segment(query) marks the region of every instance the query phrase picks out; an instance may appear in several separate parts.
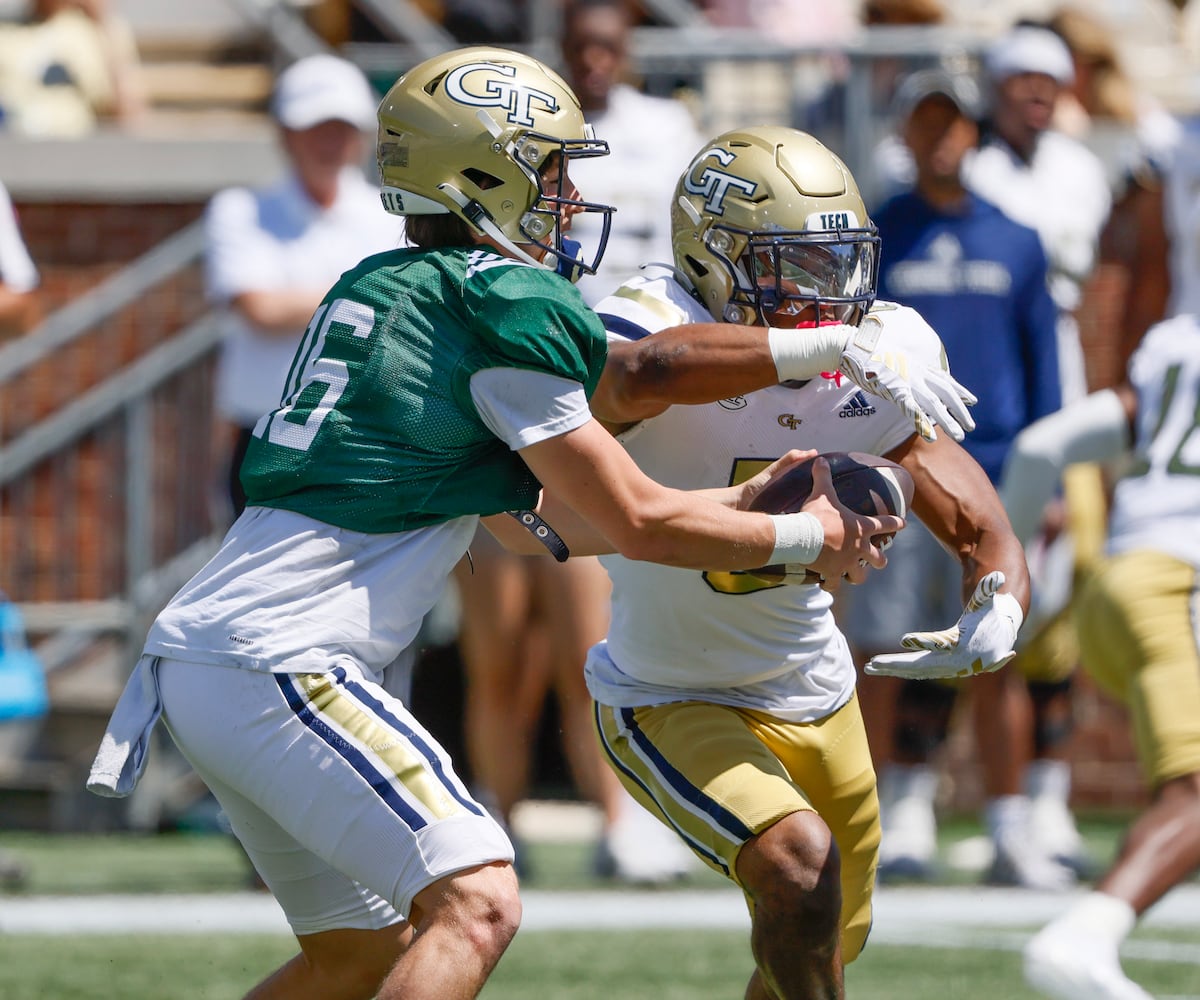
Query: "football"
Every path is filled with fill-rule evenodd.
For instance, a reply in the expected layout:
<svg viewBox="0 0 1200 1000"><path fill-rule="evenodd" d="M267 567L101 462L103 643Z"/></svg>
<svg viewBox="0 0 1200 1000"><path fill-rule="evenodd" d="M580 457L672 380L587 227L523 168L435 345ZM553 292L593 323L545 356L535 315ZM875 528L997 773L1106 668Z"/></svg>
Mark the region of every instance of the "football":
<svg viewBox="0 0 1200 1000"><path fill-rule="evenodd" d="M799 512L813 490L813 464L817 457L825 458L829 463L833 487L843 505L857 513L870 516L892 514L907 517L913 496L914 486L911 476L903 467L882 457L858 452L828 452L801 462L773 481L756 496L750 505L751 510L774 514ZM784 565L771 565L746 572L766 582L776 584L791 582ZM804 582L819 583L819 574L807 570Z"/></svg>

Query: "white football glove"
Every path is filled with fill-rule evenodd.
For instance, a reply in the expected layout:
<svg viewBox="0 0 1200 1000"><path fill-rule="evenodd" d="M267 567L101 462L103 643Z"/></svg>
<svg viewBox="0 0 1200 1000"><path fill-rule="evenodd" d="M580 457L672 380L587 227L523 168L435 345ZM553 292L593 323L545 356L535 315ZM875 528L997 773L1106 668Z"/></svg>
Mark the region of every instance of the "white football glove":
<svg viewBox="0 0 1200 1000"><path fill-rule="evenodd" d="M965 677L997 670L1015 657L1014 644L1024 617L1020 607L1013 595L997 592L1006 580L1003 572L993 571L980 580L957 623L952 627L939 631L906 633L900 643L908 652L876 655L864 667L866 674L922 679Z"/></svg>
<svg viewBox="0 0 1200 1000"><path fill-rule="evenodd" d="M927 365L889 344L888 326L874 314L864 319L851 343L844 349L838 370L862 390L893 402L911 421L921 437L930 441L936 440L934 420L946 430L958 442L976 425L967 408L977 402L977 397L955 380L946 367ZM927 325L928 334L936 336Z"/></svg>

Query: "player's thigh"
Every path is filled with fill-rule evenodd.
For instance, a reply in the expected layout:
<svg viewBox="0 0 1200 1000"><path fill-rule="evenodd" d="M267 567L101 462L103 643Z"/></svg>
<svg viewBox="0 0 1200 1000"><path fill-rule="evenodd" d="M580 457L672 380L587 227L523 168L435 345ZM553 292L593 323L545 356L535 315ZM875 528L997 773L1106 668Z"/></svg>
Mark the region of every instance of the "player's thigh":
<svg viewBox="0 0 1200 1000"><path fill-rule="evenodd" d="M512 847L503 831L468 793L444 750L404 707L350 660L340 660L326 672L297 675L275 674L162 660L157 668L165 720L180 749L213 790L263 878L275 893L298 934L344 927L377 928L397 919L388 910L407 915L414 893L446 874L497 860L512 861Z"/></svg>
<svg viewBox="0 0 1200 1000"><path fill-rule="evenodd" d="M1200 629L1195 612L1200 596L1200 581L1195 567L1164 554L1151 551L1136 551L1113 557L1092 575L1080 597L1076 618L1083 663L1101 686L1129 706L1139 758L1147 779L1154 785L1200 769Z"/></svg>
<svg viewBox="0 0 1200 1000"><path fill-rule="evenodd" d="M801 725L783 723L767 714L758 716L754 730L771 752L786 765L789 775L829 827L838 846L841 862L843 959L852 962L862 948L871 924L871 908L881 832L875 774L857 696L837 711L816 722Z"/></svg>
<svg viewBox="0 0 1200 1000"><path fill-rule="evenodd" d="M908 631L944 628L956 621L962 610L962 570L924 525L914 518L896 537L887 552L889 564L882 570L872 571L861 585L840 588L837 600L837 617L841 628L856 653L867 654L898 649L900 638Z"/></svg>
<svg viewBox="0 0 1200 1000"><path fill-rule="evenodd" d="M843 924L848 952L856 956L870 922L870 901L880 834L874 772L856 699L821 721L805 724L789 723L765 713L701 702L687 702L633 709L597 708L597 723L605 753L634 797L676 830L702 860L736 882L736 858L746 841L797 810L815 810L831 829L842 858Z"/></svg>
<svg viewBox="0 0 1200 1000"><path fill-rule="evenodd" d="M753 732L751 719L739 709L694 701L631 709L597 705L596 721L605 755L630 793L655 815L672 827L704 862L736 882L736 856L746 841L784 816L811 806L789 777L785 767Z"/></svg>

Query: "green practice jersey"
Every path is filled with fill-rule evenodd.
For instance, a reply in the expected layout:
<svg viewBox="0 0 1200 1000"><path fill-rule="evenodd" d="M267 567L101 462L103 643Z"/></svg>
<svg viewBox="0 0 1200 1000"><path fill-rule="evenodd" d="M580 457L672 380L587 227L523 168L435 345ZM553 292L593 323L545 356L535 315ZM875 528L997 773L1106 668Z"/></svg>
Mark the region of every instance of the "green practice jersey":
<svg viewBox="0 0 1200 1000"><path fill-rule="evenodd" d="M511 260L489 250L457 248L437 250L401 249L370 257L342 276L313 316L293 362L280 406L258 422L240 475L249 504L287 509L336 526L367 533L397 532L472 514L487 515L535 504L540 486L520 457L486 427L472 401L468 380L478 370L499 367L526 369L580 382L590 399L602 371L607 350L603 325L570 283L550 271Z"/></svg>

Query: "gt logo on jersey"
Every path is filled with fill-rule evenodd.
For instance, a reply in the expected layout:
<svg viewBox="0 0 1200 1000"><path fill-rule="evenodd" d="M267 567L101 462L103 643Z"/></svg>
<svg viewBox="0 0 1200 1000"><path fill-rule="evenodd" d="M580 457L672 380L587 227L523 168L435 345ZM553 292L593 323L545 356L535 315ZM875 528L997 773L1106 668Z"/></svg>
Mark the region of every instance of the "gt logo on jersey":
<svg viewBox="0 0 1200 1000"><path fill-rule="evenodd" d="M696 171L704 161L711 158L715 159L723 166L728 166L736 157L734 153L714 147L700 154L693 163L684 180L684 189L691 194L705 197L704 207L707 212L722 216L724 209L724 200L731 189L739 191L748 196L752 195L758 187L757 183L720 169L706 165L697 179Z"/></svg>
<svg viewBox="0 0 1200 1000"><path fill-rule="evenodd" d="M447 95L458 103L481 108L505 108L507 121L515 125L532 126L536 123L532 115L534 104L540 105L546 112L555 113L560 108L553 94L526 85L513 83L504 78L516 76L517 67L481 62L461 66L446 76L445 85Z"/></svg>
<svg viewBox="0 0 1200 1000"><path fill-rule="evenodd" d="M777 416L777 422L780 426L791 430L795 430L803 423L801 418L792 413L782 413Z"/></svg>

